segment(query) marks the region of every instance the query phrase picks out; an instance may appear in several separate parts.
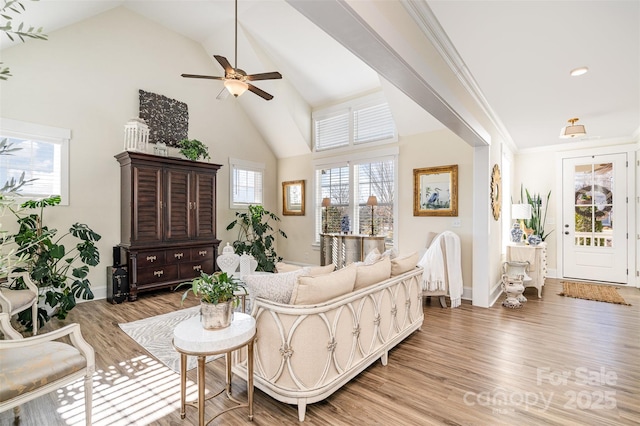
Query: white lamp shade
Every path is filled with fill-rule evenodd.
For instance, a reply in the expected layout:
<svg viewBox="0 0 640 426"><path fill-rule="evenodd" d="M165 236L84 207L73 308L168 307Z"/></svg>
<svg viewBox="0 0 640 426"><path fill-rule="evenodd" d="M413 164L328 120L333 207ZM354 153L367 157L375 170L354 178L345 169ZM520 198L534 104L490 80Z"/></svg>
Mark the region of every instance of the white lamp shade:
<svg viewBox="0 0 640 426"><path fill-rule="evenodd" d="M233 96L237 97L243 94L248 88L248 84L242 81L234 79L228 79L223 82L225 87Z"/></svg>
<svg viewBox="0 0 640 426"><path fill-rule="evenodd" d="M377 197L372 195L368 197L367 204L369 206L377 206Z"/></svg>
<svg viewBox="0 0 640 426"><path fill-rule="evenodd" d="M529 204L513 204L511 213L512 219L531 219L532 213L532 206Z"/></svg>

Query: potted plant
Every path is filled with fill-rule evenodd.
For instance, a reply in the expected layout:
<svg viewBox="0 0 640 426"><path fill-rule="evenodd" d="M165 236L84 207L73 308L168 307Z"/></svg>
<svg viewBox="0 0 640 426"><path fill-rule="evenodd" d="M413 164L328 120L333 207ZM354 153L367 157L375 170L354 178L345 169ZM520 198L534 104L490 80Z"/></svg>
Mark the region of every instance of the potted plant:
<svg viewBox="0 0 640 426"><path fill-rule="evenodd" d="M246 295L246 289L240 285L240 281L233 276L229 275L225 272L217 272L213 274L209 274L202 272L200 276L195 278L191 281L180 284L176 289L184 285L192 286L182 294L182 303L190 292L200 299L201 303L201 318L202 324L205 329L217 329L229 326L231 322L233 310L238 304L239 298L237 293L242 290Z"/></svg>
<svg viewBox="0 0 640 426"><path fill-rule="evenodd" d="M210 157L208 153L208 147L198 140L194 139L183 139L177 144L180 149L180 153L190 160L195 161L202 157L204 159L209 159Z"/></svg>
<svg viewBox="0 0 640 426"><path fill-rule="evenodd" d="M18 232L10 237L15 245L15 256L21 260L19 267L14 268L14 272L28 271L33 281L37 283L45 302L49 309L39 308L39 319L41 326L53 316L61 320L65 319L69 311L75 307L77 298L90 300L94 298L88 276L90 268L97 266L100 261L99 252L95 244L102 237L85 224L74 223L65 234L59 235L57 230L43 224L44 208L57 205L62 201L58 195L43 199L27 201L21 204L21 210L10 209L17 219L19 227ZM18 321L29 328L33 319L29 310L19 313ZM76 242L71 245L64 245L69 238L75 238ZM40 212L27 214L27 209L33 209Z"/></svg>
<svg viewBox="0 0 640 426"><path fill-rule="evenodd" d="M544 212L542 210L542 205L543 203L540 194L530 194L528 190L521 185L521 200L524 200L526 194L526 203L530 204L532 208L532 212L531 219L524 220L524 224L527 229L527 235L537 235L543 242L547 238L552 231L545 234L545 228L547 212L551 191L548 192L545 203Z"/></svg>
<svg viewBox="0 0 640 426"><path fill-rule="evenodd" d="M270 223L271 220L277 222L281 219L276 215L266 210L260 205L249 205L247 212L236 212L236 219L228 225L226 229L230 230L237 226L239 227L238 236L237 240L233 242L234 252L239 255L246 253L252 256L258 262L257 271L274 272L276 263L283 259L277 255L274 245L276 235L278 234L287 239L287 235L281 230L274 230Z"/></svg>

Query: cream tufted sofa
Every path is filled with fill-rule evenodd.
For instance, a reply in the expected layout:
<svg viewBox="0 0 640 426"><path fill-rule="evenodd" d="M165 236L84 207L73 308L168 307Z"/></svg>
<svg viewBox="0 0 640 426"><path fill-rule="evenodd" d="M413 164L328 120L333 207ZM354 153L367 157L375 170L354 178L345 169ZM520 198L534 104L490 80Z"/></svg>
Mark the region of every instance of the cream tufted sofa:
<svg viewBox="0 0 640 426"><path fill-rule="evenodd" d="M307 404L325 399L378 359L386 366L389 350L421 326L424 318L421 301L422 288L421 284L422 268L415 267L417 254L410 261L414 265L398 274L386 273L387 279L373 283L369 283L377 274L353 266L319 277L298 277L289 303L280 303L260 297L253 298L251 313L257 321L257 338L254 348L254 385L278 401L297 405L299 421L304 421ZM306 303L319 295L306 292L303 286L320 279L320 287L331 293L335 290L336 282L349 280L351 276L355 277L355 290L323 302ZM234 360L233 372L246 379L246 358L241 355Z"/></svg>

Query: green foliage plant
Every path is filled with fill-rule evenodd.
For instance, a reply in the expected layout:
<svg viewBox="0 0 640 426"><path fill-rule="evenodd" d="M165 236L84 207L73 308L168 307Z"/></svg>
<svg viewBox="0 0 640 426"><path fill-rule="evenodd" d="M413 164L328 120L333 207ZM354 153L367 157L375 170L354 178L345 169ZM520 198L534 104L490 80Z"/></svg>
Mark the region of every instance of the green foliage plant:
<svg viewBox="0 0 640 426"><path fill-rule="evenodd" d="M41 297L44 296L45 304L51 306L51 315L59 319L65 319L69 311L75 307L77 299L90 300L94 298L87 276L91 267L95 267L100 261L99 252L95 244L102 237L85 224L74 223L66 234L58 235L58 230L43 224L43 215L45 207L57 206L61 201L61 197L56 195L44 199L26 201L21 205L22 211L37 210L36 213L27 214L20 212L14 212L19 226L17 233L11 237L17 246L16 255L23 260L23 264L17 271L28 271L31 277L41 290ZM19 321L29 327L32 320L30 309L19 314ZM38 315L41 325L50 320L49 311L40 307ZM65 241L72 238L76 241L70 245L65 245Z"/></svg>
<svg viewBox="0 0 640 426"><path fill-rule="evenodd" d="M234 252L239 255L246 253L253 256L258 263L256 271L274 272L276 263L282 260L282 257L278 257L274 245L275 239L278 234L287 239L287 235L281 229L275 230L270 222L279 222L280 218L273 213L266 210L260 205L249 205L247 211L240 212L236 212L236 219L229 224L226 229L231 231L235 226L239 227L237 240L233 242Z"/></svg>
<svg viewBox="0 0 640 426"><path fill-rule="evenodd" d="M176 289L184 285L192 286L182 294L182 303L186 299L190 291L203 302L213 304L223 303L229 301L234 301L234 305L238 306L239 298L234 294L240 290L244 290L246 295L246 289L240 285L240 281L236 278L227 274L226 272L217 272L213 274L209 274L202 272L200 276L195 278L191 281L180 284Z"/></svg>
<svg viewBox="0 0 640 426"><path fill-rule="evenodd" d="M526 202L532 206L532 214L531 219L524 220L525 227L533 230L533 235L539 236L544 241L550 235L552 230L545 234L545 228L547 212L551 191L549 191L546 197L544 212L542 206L542 199L539 194L535 194L531 195L528 190L521 185L521 200L523 200L526 194Z"/></svg>
<svg viewBox="0 0 640 426"><path fill-rule="evenodd" d="M42 40L47 40L47 35L42 32L43 28L25 27L24 23L19 23L16 29L13 22L14 15L20 14L26 10L23 2L16 0L3 0L2 6L0 6L0 17L4 20L0 24L0 29L11 41L15 41L16 38L24 42L26 38ZM6 80L12 76L8 67L0 66L0 80ZM35 1L39 0L31 0Z"/></svg>
<svg viewBox="0 0 640 426"><path fill-rule="evenodd" d="M195 161L202 157L204 159L209 159L210 157L208 153L208 147L198 140L194 139L184 139L178 142L178 146L180 149L180 153L190 160Z"/></svg>

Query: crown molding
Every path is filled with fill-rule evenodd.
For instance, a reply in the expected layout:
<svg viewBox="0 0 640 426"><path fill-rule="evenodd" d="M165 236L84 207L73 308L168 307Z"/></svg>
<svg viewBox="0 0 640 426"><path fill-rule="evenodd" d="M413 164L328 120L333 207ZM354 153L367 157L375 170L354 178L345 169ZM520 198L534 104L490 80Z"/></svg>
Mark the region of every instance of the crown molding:
<svg viewBox="0 0 640 426"><path fill-rule="evenodd" d="M402 3L409 14L427 38L433 45L469 94L487 116L505 143L507 143L512 151L517 152L518 148L503 123L490 105L469 69L425 0L410 0Z"/></svg>

